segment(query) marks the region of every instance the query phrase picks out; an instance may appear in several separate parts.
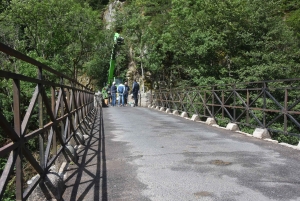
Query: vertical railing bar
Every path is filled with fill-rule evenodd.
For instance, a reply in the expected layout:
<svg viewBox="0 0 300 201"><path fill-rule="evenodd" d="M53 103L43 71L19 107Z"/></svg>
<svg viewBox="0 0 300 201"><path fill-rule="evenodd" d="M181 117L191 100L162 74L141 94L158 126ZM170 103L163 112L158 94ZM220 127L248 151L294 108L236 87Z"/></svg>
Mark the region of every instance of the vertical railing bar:
<svg viewBox="0 0 300 201"><path fill-rule="evenodd" d="M39 89L38 104L38 108L39 124L39 128L43 128L43 102L41 92L42 88L42 84L40 82L38 85ZM44 133L40 133L42 134L39 134L39 150L40 164L43 170L44 170L45 166L45 162L44 147ZM38 67L38 79L42 80L42 68L40 67Z"/></svg>
<svg viewBox="0 0 300 201"><path fill-rule="evenodd" d="M89 118L89 107L87 103L88 103L88 98L89 98L87 93L85 93L85 98L84 103L86 106L86 116L88 120Z"/></svg>
<svg viewBox="0 0 300 201"><path fill-rule="evenodd" d="M78 108L78 98L77 94L78 96L78 91L76 90L74 90L74 95L73 93L74 99L73 97L74 101L74 108L76 111L74 115L74 125L77 130L79 122L78 119L78 111L79 113Z"/></svg>
<svg viewBox="0 0 300 201"><path fill-rule="evenodd" d="M85 100L85 93L83 93L82 96L82 102L84 106L83 109L83 116L85 119L86 115L86 111Z"/></svg>
<svg viewBox="0 0 300 201"><path fill-rule="evenodd" d="M71 113L70 120L70 136L73 131L74 133L76 129L76 125L74 123L74 116L75 114L73 113L74 109L74 95L73 82L69 83L71 84L72 88L70 88L69 97L69 101L70 107L69 105L70 110L69 112ZM72 128L74 129L71 129Z"/></svg>
<svg viewBox="0 0 300 201"><path fill-rule="evenodd" d="M81 104L83 107L81 109L81 120L85 126L87 130L89 128L89 124L88 126L85 120L86 115L85 114L84 96L84 92L82 92L80 98Z"/></svg>
<svg viewBox="0 0 300 201"><path fill-rule="evenodd" d="M74 90L73 86L74 87L73 83L71 83L72 89L70 91L70 112L72 113L71 118L72 125L74 129L74 133L75 132L77 128L76 123L76 118L75 120L76 111L74 114L73 112L76 108L74 104L75 104L75 94Z"/></svg>
<svg viewBox="0 0 300 201"><path fill-rule="evenodd" d="M236 97L237 89L236 91L236 86L234 83L233 88L234 101L233 106L234 104L233 113L233 117L235 123L236 121L236 108L237 104L236 101Z"/></svg>
<svg viewBox="0 0 300 201"><path fill-rule="evenodd" d="M56 122L55 109L55 102L56 104L55 97L55 87L52 86L51 89L51 101L52 111ZM56 155L57 153L56 135L56 131L53 128L53 138L52 142L53 146L52 152L53 150L53 155Z"/></svg>
<svg viewBox="0 0 300 201"><path fill-rule="evenodd" d="M72 94L73 99L72 97L73 104L72 102L73 107L73 111L76 110L76 112L74 112L73 117L73 125L75 130L78 129L77 116L78 111L77 110L78 108L76 96L77 92L75 89L75 84L73 85Z"/></svg>
<svg viewBox="0 0 300 201"><path fill-rule="evenodd" d="M206 114L207 103L206 105L207 101L206 94L206 90L204 90L204 100L203 104L204 116L208 116Z"/></svg>
<svg viewBox="0 0 300 201"><path fill-rule="evenodd" d="M224 90L222 90L222 118L224 118L224 106L225 108L224 104L225 106L224 99Z"/></svg>
<svg viewBox="0 0 300 201"><path fill-rule="evenodd" d="M93 99L94 101L94 95L93 94L89 94L90 99L89 102L90 107L90 111L95 111L92 113L96 114L96 110L92 110L94 109L94 104ZM141 106L141 101L140 104Z"/></svg>
<svg viewBox="0 0 300 201"><path fill-rule="evenodd" d="M63 102L64 92L63 88L64 80L62 76L60 79L60 83L61 85L60 90L62 94L60 98L60 108L61 116L64 116L64 100ZM66 120L62 120L64 121L61 121L61 136L64 141L65 144L67 137L67 135L66 137L64 130L65 132L65 124Z"/></svg>
<svg viewBox="0 0 300 201"><path fill-rule="evenodd" d="M78 101L81 108L80 107L79 114L79 122L82 122L83 118L83 108L81 106L83 105L81 99L82 101L82 92L80 91L78 95Z"/></svg>
<svg viewBox="0 0 300 201"><path fill-rule="evenodd" d="M90 116L89 111L90 113L89 109L89 105L87 104L89 99L89 94L85 93L85 97L84 102L86 109L86 118L89 122L89 114Z"/></svg>
<svg viewBox="0 0 300 201"><path fill-rule="evenodd" d="M212 96L212 117L215 118L214 109L214 102L215 104L214 98L215 86L213 86L212 89L212 94L211 92Z"/></svg>
<svg viewBox="0 0 300 201"><path fill-rule="evenodd" d="M74 95L74 99L75 105L74 105L76 110L75 117L75 124L76 128L78 127L80 122L79 119L79 114L78 116L79 110L78 111L79 106L78 97L78 92L79 94L78 90L75 90Z"/></svg>
<svg viewBox="0 0 300 201"><path fill-rule="evenodd" d="M246 94L247 92L247 99L246 114L246 123L249 124L249 105L250 97L248 96L250 96L248 88Z"/></svg>
<svg viewBox="0 0 300 201"><path fill-rule="evenodd" d="M14 78L13 83L13 98L14 118L14 127L16 134L20 137L20 141L18 149L14 150L17 152L16 165L16 200L21 201L23 200L23 170L22 165L23 167L22 160L23 156L22 154L23 140L23 136L21 133L21 124L20 105L20 80L15 80Z"/></svg>
<svg viewBox="0 0 300 201"><path fill-rule="evenodd" d="M88 114L88 107L86 103L87 101L86 102L87 98L87 94L85 93L83 93L83 97L84 111L84 117L87 118Z"/></svg>
<svg viewBox="0 0 300 201"><path fill-rule="evenodd" d="M263 82L263 127L266 128L266 91L267 89L266 82Z"/></svg>
<svg viewBox="0 0 300 201"><path fill-rule="evenodd" d="M284 105L284 115L283 113L284 117L284 134L288 133L287 132L287 119L288 105L288 92L287 88L285 88L285 92Z"/></svg>
<svg viewBox="0 0 300 201"><path fill-rule="evenodd" d="M69 110L68 111L68 115L67 120L68 124L66 125L68 125L66 129L67 129L67 135L66 133L67 138L66 136L67 140L69 138L71 134L71 130L72 118L71 119L70 115L71 110L70 105L71 107L70 102L70 93L68 88L64 89L66 90L66 94L67 104Z"/></svg>

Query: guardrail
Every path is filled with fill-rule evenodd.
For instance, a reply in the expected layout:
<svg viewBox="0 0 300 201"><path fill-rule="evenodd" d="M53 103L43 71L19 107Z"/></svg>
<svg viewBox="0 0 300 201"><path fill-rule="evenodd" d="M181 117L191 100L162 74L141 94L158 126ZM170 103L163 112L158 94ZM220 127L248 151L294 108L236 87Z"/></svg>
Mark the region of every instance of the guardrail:
<svg viewBox="0 0 300 201"><path fill-rule="evenodd" d="M239 127L246 128L267 128L270 133L278 133L300 137L300 79L285 79L287 80L266 81L258 82L240 83L228 85L223 85L205 86L189 88L180 88L156 90L153 95L154 99L153 104L157 106L167 108L181 112L187 112L189 116L196 114L201 118L214 118L217 122L222 124L229 123L236 123Z"/></svg>
<svg viewBox="0 0 300 201"><path fill-rule="evenodd" d="M0 200L2 200L8 183L12 181L11 179L15 177L16 189L16 200L26 200L34 189L44 178L49 171L50 167L54 164L61 153L68 154L66 151L66 146L79 128L84 133L89 127L89 116L94 109L94 93L90 90L73 79L1 43L0 44L0 51L9 56L12 66L19 62L25 62L27 65L37 69L36 74L32 77L6 71L0 70L0 79L5 80L12 84L13 104L13 122L9 122L2 109L0 109L0 127L7 138L9 138L8 142L0 148L0 157L7 160L6 164L2 172L0 180ZM21 101L22 87L25 84L33 86L32 91L33 91L30 103L25 107L20 105ZM24 163L28 164L39 176L29 185L25 184ZM33 139L37 140L37 137L39 142L39 155L36 155L29 150L28 146L28 142ZM35 127L29 124L30 121L38 121Z"/></svg>

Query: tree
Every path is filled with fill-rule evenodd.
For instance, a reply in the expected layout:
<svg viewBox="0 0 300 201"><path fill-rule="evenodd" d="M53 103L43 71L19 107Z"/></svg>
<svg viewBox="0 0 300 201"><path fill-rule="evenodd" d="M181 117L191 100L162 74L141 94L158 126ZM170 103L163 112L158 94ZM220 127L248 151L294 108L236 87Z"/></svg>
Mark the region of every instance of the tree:
<svg viewBox="0 0 300 201"><path fill-rule="evenodd" d="M4 37L13 36L18 39L19 43L13 47L25 53L29 53L34 57L53 62L54 67L58 70L62 70L70 76L77 79L78 75L84 72L83 64L96 54L97 48L101 42L102 37L102 24L99 18L99 14L91 9L87 4L81 5L72 0L61 1L55 0L46 1L28 0L26 4L21 0L11 1L10 8L1 14L5 17L2 22L3 27L8 27L6 32L3 32Z"/></svg>
<svg viewBox="0 0 300 201"><path fill-rule="evenodd" d="M143 62L152 74L159 74L162 80L164 76L170 81L175 79L181 81L177 84L199 85L215 83L249 81L269 79L281 79L299 76L299 71L293 67L299 66L297 49L298 39L294 37L295 32L284 22L281 1L251 1L243 0L221 1L209 0L197 1L193 0L151 1L143 1L133 0L124 10L124 16L134 16L125 20L127 31L127 37L132 41L132 47L143 49L135 58L140 57L144 51L147 55L143 57Z"/></svg>

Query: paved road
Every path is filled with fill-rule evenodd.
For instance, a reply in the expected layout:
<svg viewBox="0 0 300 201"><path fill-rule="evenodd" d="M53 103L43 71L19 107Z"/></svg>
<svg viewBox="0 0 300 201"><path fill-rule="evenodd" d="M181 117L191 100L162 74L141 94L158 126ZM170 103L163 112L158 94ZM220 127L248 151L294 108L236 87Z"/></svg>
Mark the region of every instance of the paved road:
<svg viewBox="0 0 300 201"><path fill-rule="evenodd" d="M104 131L97 137L97 131L93 137L96 141L90 140L94 145L92 156L97 155L97 160L91 159L92 164L84 163L84 169L95 168L87 174L83 170L79 177L73 174L74 178L83 178L85 174L91 179L86 181L77 179L81 184L74 191L70 178L65 194L74 194L73 199L80 200L143 201L151 200L156 201L192 201L196 200L211 201L265 201L272 200L293 201L300 200L300 152L280 145L253 138L237 133L217 128L151 109L138 107L112 107L103 109L104 121ZM73 200L69 197L64 195L65 200ZM81 158L89 157L82 154Z"/></svg>

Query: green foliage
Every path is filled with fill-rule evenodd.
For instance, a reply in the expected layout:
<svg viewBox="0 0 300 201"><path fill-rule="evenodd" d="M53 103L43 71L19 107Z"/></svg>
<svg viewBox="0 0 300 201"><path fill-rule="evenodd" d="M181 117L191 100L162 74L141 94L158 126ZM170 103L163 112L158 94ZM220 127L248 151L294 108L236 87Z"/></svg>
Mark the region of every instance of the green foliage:
<svg viewBox="0 0 300 201"><path fill-rule="evenodd" d="M215 83L230 83L236 81L252 81L257 80L290 78L299 76L299 1L261 1L257 0L251 1L244 0L222 1L205 0L201 1L187 0L174 0L170 1L160 0L132 0L126 2L123 7L118 8L115 25L123 29L122 35L125 39L125 46L118 56L117 75L125 75L128 64L134 61L139 72L144 71L150 71L152 81L167 81L169 86L186 85L201 85ZM30 0L25 4L20 0L15 0L10 3L1 2L2 14L0 23L3 28L0 32L1 40L25 52L34 52L37 58L49 61L50 65L59 70L63 71L76 78L85 73L97 81L99 86L105 81L103 74L107 74L111 44L110 32L103 31L97 10L108 4L107 0L97 1L92 0L80 1L71 0L63 1L52 0L44 2ZM99 76L101 81L95 77Z"/></svg>
<svg viewBox="0 0 300 201"><path fill-rule="evenodd" d="M147 1L131 0L119 13L119 18L123 25L123 30L126 36L126 40L130 47L135 50L132 58L139 65L143 64L144 69L151 72L152 79L169 82L169 86L182 84L195 85L202 85L216 83L230 83L235 82L290 78L299 76L299 38L295 38L297 25L288 26L283 17L284 8L292 5L295 9L299 4L295 1L261 1L257 0L251 1L244 0L222 1L205 0L201 1L183 0L162 1L162 0ZM297 17L290 17L287 22L298 21Z"/></svg>
<svg viewBox="0 0 300 201"><path fill-rule="evenodd" d="M240 126L240 130L243 132L250 134L252 134L255 130L255 129L250 127L244 126Z"/></svg>
<svg viewBox="0 0 300 201"><path fill-rule="evenodd" d="M29 55L38 60L45 62L53 68L63 72L76 79L86 73L85 63L97 55L101 54L101 47L103 36L102 23L99 19L98 12L94 11L85 3L77 3L73 0L60 1L56 0L44 1L29 0L25 5L22 0L11 1L10 5L0 16L4 18L0 23L0 27L7 27L3 30L0 30L1 41Z"/></svg>
<svg viewBox="0 0 300 201"><path fill-rule="evenodd" d="M3 201L14 201L15 199L15 191L12 189L8 190L7 190L4 192Z"/></svg>
<svg viewBox="0 0 300 201"><path fill-rule="evenodd" d="M290 13L289 14L287 20L287 24L292 27L295 32L295 33L299 40L300 38L300 7L299 9L294 11Z"/></svg>
<svg viewBox="0 0 300 201"><path fill-rule="evenodd" d="M0 158L0 172L2 173L5 167L5 165L7 161L8 160L4 158Z"/></svg>
<svg viewBox="0 0 300 201"><path fill-rule="evenodd" d="M282 142L287 143L293 145L298 145L299 143L299 138L294 136L292 136L281 134L274 134L276 135L272 136L272 139L276 140L280 143Z"/></svg>
<svg viewBox="0 0 300 201"><path fill-rule="evenodd" d="M107 52L111 52L105 46L105 33L101 19L99 17L99 12L92 9L88 4L81 1L71 0L62 1L58 0L43 1L31 0L26 1L20 0L13 0L11 1L0 1L0 41L5 44L75 79L79 79L83 75L93 75L91 81L84 85L91 85L93 80L98 80L99 76L102 76L109 62L109 56L106 56L106 64L103 58L100 61L95 59ZM37 69L33 66L17 60L4 54L0 53L0 69L30 77L37 78ZM13 128L12 81L0 78L0 110ZM21 81L20 86L21 100L20 107L21 119L25 115L36 84L33 84ZM4 196L6 200L14 200L15 186L14 178L12 178L6 189ZM30 119L27 131L29 132L37 128L38 123L37 118L38 111L36 106ZM35 152L38 147L37 139L35 138L26 142L26 146L30 151ZM0 147L11 141L0 128ZM59 78L44 72L43 75L44 79L56 82ZM0 168L2 172L6 162L6 158L0 158ZM89 65L89 62L94 60L93 65ZM49 120L49 116L45 116L45 120ZM97 67L100 71L93 70Z"/></svg>
<svg viewBox="0 0 300 201"><path fill-rule="evenodd" d="M298 0L283 0L281 1L282 9L287 12L290 11L295 10L300 8L300 4Z"/></svg>
<svg viewBox="0 0 300 201"><path fill-rule="evenodd" d="M81 1L83 0L77 0L79 4L80 3L81 3L85 2L89 4L91 8L93 8L95 10L100 10L105 8L105 7L109 2L109 0L87 0Z"/></svg>
<svg viewBox="0 0 300 201"><path fill-rule="evenodd" d="M14 179L13 179L9 181L8 186L5 191L4 193L3 200L6 201L11 201L15 200L15 196L14 183ZM1 175L3 171L6 164L7 160L6 158L0 158L0 175Z"/></svg>
<svg viewBox="0 0 300 201"><path fill-rule="evenodd" d="M222 127L226 127L228 123L232 122L229 120L231 119L226 118L222 118L221 115L217 115L215 118L217 119L217 124Z"/></svg>

